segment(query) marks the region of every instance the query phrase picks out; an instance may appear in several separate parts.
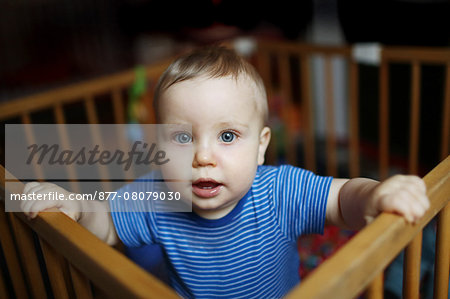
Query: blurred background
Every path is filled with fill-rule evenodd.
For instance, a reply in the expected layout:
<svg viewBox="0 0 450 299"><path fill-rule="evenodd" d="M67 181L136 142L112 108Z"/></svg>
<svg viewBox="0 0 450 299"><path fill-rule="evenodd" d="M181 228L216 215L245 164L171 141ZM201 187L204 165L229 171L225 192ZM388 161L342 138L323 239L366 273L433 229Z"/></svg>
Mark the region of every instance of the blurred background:
<svg viewBox="0 0 450 299"><path fill-rule="evenodd" d="M0 102L50 88L130 68L138 64L146 64L171 55L192 44L202 44L243 35L277 39L283 39L323 44L338 44L362 42L377 42L389 45L448 46L450 39L450 2L446 0L305 0L299 1L275 0L203 0L193 1L171 0L28 0L24 1L2 0L0 4Z"/></svg>
<svg viewBox="0 0 450 299"><path fill-rule="evenodd" d="M323 45L341 45L363 43L376 43L393 46L450 47L450 0L304 0L300 1L280 0L204 0L193 1L173 0L0 0L0 103L35 93L149 64L171 57L191 47L241 37L251 37L281 41L291 41ZM440 125L443 105L444 67L422 66L421 99L424 103L421 107L420 157L421 175L427 172L440 161L439 152ZM392 88L389 132L391 141L390 149L391 163L403 172L407 169L409 112L411 67L399 64L391 66L389 83ZM361 150L372 162L377 162L378 154L377 118L379 94L379 65L359 64L359 78L360 118ZM304 238L299 249L302 260L301 276L306 275L349 238L349 234L342 235L333 228L329 228L323 237ZM335 89L336 131L338 138L345 141L348 112L344 103L345 92ZM393 268L386 280L391 282L386 291L386 298L401 298L401 266ZM317 143L324 148L325 130L323 113L316 116ZM323 112L325 103L324 95L314 97L316 111ZM376 178L375 171L363 164L362 174ZM338 64L334 76L338 78L344 77L345 68ZM432 252L426 256L434 256L434 240L424 242ZM317 92L323 89L323 83L313 86ZM319 165L325 160L323 155L318 155ZM343 172L339 176L348 176L348 172ZM324 170L319 167L318 173L323 174ZM106 109L98 109L105 114Z"/></svg>

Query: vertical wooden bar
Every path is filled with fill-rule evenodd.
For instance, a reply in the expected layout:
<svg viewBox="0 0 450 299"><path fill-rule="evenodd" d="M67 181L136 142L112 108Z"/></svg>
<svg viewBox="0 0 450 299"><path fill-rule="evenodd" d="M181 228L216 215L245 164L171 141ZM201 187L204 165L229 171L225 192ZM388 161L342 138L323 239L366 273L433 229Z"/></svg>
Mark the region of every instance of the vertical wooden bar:
<svg viewBox="0 0 450 299"><path fill-rule="evenodd" d="M446 158L450 153L449 145L450 141L450 63L447 63L446 68L445 91L443 109L442 122L441 155L442 160Z"/></svg>
<svg viewBox="0 0 450 299"><path fill-rule="evenodd" d="M386 60L382 59L381 62L379 72L380 99L379 108L379 174L380 180L386 179L388 176L388 165L389 157L388 153L389 147L389 135L388 131L389 127L389 107L388 100L389 72L388 68L389 66ZM368 299L374 299L383 298L383 272L377 276L368 288Z"/></svg>
<svg viewBox="0 0 450 299"><path fill-rule="evenodd" d="M422 248L422 231L420 231L406 248L405 253L404 263L403 278L403 298L410 299L419 299L420 277L421 250Z"/></svg>
<svg viewBox="0 0 450 299"><path fill-rule="evenodd" d="M450 258L450 204L447 204L440 212L438 215L437 234L436 245L435 268L434 289L434 299L447 299L449 290L449 280Z"/></svg>
<svg viewBox="0 0 450 299"><path fill-rule="evenodd" d="M91 137L92 137L93 144L97 144L102 145L102 140L101 135L98 126L99 122L93 96L88 94L84 100L85 107L88 120L89 124L93 125L92 128L92 133ZM109 176L106 168L99 166L98 170L100 177L102 180L102 185L103 191L111 191L112 189L111 182L108 180Z"/></svg>
<svg viewBox="0 0 450 299"><path fill-rule="evenodd" d="M28 113L24 113L21 117L22 124L26 125L24 127L26 139L28 144L34 144L36 143L34 135L32 131L30 115ZM41 180L44 178L44 174L42 169L41 166L36 163L33 163L33 169L35 173L37 180Z"/></svg>
<svg viewBox="0 0 450 299"><path fill-rule="evenodd" d="M304 117L302 117L305 130L305 137L304 141L305 145L305 161L306 169L315 172L316 170L315 142L314 123L313 114L314 116L311 95L309 60L305 53L300 57L301 64L300 75L302 95L303 106L302 112Z"/></svg>
<svg viewBox="0 0 450 299"><path fill-rule="evenodd" d="M418 173L418 164L419 142L420 111L420 65L418 61L414 61L412 65L411 96L410 126L409 162L409 173L417 175Z"/></svg>
<svg viewBox="0 0 450 299"><path fill-rule="evenodd" d="M27 227L28 226L11 213L9 213L10 221L12 225L19 253L24 269L25 278L28 283L33 298L47 298L47 296L43 279L33 238L31 230Z"/></svg>
<svg viewBox="0 0 450 299"><path fill-rule="evenodd" d="M96 124L100 123L98 121L97 112L94 104L94 100L92 95L88 95L84 100L85 107L88 120L89 124Z"/></svg>
<svg viewBox="0 0 450 299"><path fill-rule="evenodd" d="M83 299L92 299L93 297L91 288L89 280L75 267L71 264L69 264L70 273L76 297L76 298Z"/></svg>
<svg viewBox="0 0 450 299"><path fill-rule="evenodd" d="M358 64L350 58L349 65L349 106L350 104L349 113L350 111L349 120L350 145L349 156L349 172L351 178L358 177L360 170L360 162L359 139L359 108L358 95L359 91L358 84Z"/></svg>
<svg viewBox="0 0 450 299"><path fill-rule="evenodd" d="M335 127L335 115L334 117L335 110L334 106L333 85L333 79L332 56L325 56L325 82L326 106L326 141L327 171L327 175L335 177L337 176L336 140Z"/></svg>
<svg viewBox="0 0 450 299"><path fill-rule="evenodd" d="M45 261L50 283L52 288L53 294L56 298L63 298L61 299L69 298L69 291L71 286L70 281L67 281L67 277L64 272L65 265L64 260L61 255L56 252L46 241L40 239L41 246Z"/></svg>
<svg viewBox="0 0 450 299"><path fill-rule="evenodd" d="M366 294L366 298L369 299L383 299L384 282L383 279L383 273L379 273L381 274L377 275L370 285L367 289Z"/></svg>
<svg viewBox="0 0 450 299"><path fill-rule="evenodd" d="M17 298L28 298L27 289L25 282L20 261L18 257L17 250L11 233L10 226L8 222L6 213L1 206L0 208L0 239L3 252L14 291Z"/></svg>
<svg viewBox="0 0 450 299"><path fill-rule="evenodd" d="M380 180L386 179L388 177L389 167L389 112L388 94L389 78L388 62L382 59L380 66L380 72L379 76L380 86L379 126L379 174Z"/></svg>
<svg viewBox="0 0 450 299"><path fill-rule="evenodd" d="M66 122L64 114L62 107L60 103L56 103L53 110L54 112L56 122L58 125L58 131L59 139L61 140L61 144L63 148L67 149L71 148L70 143L68 139L68 134L66 128ZM73 192L77 193L81 192L81 190L78 181L76 181L77 175L73 164L71 162L66 168L67 173L71 190Z"/></svg>
<svg viewBox="0 0 450 299"><path fill-rule="evenodd" d="M55 119L57 124L65 124L65 118L64 113L62 107L60 103L56 103L53 110L54 112Z"/></svg>
<svg viewBox="0 0 450 299"><path fill-rule="evenodd" d="M122 97L120 90L116 88L117 89L113 89L112 94L113 106L115 123L118 124L126 125L125 115L124 111L124 107ZM124 152L128 150L127 143L127 138L125 130L120 126L116 126L116 132L119 143L120 149ZM125 178L130 180L134 178L131 170L125 172Z"/></svg>

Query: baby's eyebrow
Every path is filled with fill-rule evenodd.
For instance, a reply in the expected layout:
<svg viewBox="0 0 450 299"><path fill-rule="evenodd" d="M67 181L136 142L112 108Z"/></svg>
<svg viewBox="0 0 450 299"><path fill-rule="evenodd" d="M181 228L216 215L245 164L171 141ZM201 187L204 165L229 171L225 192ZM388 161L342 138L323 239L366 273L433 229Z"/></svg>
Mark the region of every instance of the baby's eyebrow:
<svg viewBox="0 0 450 299"><path fill-rule="evenodd" d="M220 122L218 125L218 126L223 127L240 127L245 129L249 127L249 125L247 124L236 122Z"/></svg>

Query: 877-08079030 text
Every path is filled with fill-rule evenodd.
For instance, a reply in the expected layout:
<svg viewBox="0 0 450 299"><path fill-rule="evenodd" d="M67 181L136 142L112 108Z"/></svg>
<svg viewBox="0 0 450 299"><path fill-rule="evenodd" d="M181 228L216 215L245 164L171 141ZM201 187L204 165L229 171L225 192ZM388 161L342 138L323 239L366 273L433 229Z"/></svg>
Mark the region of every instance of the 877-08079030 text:
<svg viewBox="0 0 450 299"><path fill-rule="evenodd" d="M77 200L84 200L88 201L93 200L113 200L117 198L122 198L125 200L163 200L161 201L168 200L180 200L181 196L180 192L174 192L170 191L164 192L124 192L124 193L100 191L101 192L95 191L93 194L89 193L70 193L67 197L62 193L53 191L46 193L34 193L22 194L14 193L10 195L10 200L14 201L19 200L30 200L34 201L49 200L57 201L70 200L68 201Z"/></svg>

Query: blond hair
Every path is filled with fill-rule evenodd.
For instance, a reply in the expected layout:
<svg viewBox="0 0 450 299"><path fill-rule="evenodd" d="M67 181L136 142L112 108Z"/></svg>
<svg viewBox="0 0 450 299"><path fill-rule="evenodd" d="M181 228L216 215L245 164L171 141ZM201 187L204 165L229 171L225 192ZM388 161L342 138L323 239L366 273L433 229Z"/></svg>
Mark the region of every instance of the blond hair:
<svg viewBox="0 0 450 299"><path fill-rule="evenodd" d="M210 46L195 50L186 55L180 57L173 62L165 71L161 76L155 88L154 100L153 104L158 119L158 112L159 102L163 93L174 84L184 81L200 77L217 78L226 77L230 76L236 80L243 77L249 79L255 86L256 90L260 95L260 99L257 101L256 106L262 116L263 123L267 122L268 112L267 98L264 86L263 80L253 66L233 50L220 46Z"/></svg>

